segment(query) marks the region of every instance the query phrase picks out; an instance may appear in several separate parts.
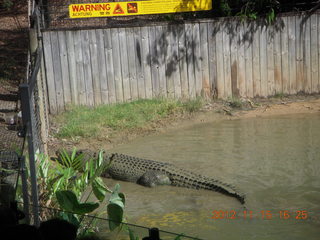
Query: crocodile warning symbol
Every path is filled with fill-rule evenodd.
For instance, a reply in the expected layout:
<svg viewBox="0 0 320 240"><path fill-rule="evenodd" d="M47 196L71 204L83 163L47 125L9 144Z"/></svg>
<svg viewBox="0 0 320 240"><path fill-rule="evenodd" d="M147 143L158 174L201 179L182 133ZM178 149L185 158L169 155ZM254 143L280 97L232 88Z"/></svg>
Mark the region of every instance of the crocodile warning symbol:
<svg viewBox="0 0 320 240"><path fill-rule="evenodd" d="M120 5L121 4L117 4L113 12L113 14L124 14L124 12Z"/></svg>
<svg viewBox="0 0 320 240"><path fill-rule="evenodd" d="M127 9L128 13L138 13L138 8L137 3L127 3Z"/></svg>

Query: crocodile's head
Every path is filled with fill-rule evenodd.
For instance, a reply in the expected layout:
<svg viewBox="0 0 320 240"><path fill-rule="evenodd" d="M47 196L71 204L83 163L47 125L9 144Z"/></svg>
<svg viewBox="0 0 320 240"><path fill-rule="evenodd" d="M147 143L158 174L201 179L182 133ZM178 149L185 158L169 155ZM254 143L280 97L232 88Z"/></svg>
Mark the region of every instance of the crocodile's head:
<svg viewBox="0 0 320 240"><path fill-rule="evenodd" d="M151 171L148 171L139 178L137 182L138 184L149 187L154 187L158 185L171 185L171 181L169 177L163 172L159 171L149 170Z"/></svg>

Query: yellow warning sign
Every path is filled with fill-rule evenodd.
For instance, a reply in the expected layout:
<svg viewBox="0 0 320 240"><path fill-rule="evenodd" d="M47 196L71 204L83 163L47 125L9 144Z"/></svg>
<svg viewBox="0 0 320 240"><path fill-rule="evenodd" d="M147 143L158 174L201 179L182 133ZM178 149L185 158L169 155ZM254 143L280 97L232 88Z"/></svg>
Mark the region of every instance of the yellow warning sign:
<svg viewBox="0 0 320 240"><path fill-rule="evenodd" d="M117 4L115 8L114 9L113 14L124 14L124 12L120 5L121 4Z"/></svg>
<svg viewBox="0 0 320 240"><path fill-rule="evenodd" d="M149 1L120 2L97 3L77 4L73 4L69 5L69 12L70 18L79 18L100 17L123 16L141 15L148 14L156 14L169 13L184 12L197 11L212 10L212 0L151 0Z"/></svg>

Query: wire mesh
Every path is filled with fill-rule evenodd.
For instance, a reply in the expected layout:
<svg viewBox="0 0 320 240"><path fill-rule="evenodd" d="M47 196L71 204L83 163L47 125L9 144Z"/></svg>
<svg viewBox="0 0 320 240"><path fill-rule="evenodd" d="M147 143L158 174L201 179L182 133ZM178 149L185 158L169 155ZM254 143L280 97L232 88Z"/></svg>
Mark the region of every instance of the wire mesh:
<svg viewBox="0 0 320 240"><path fill-rule="evenodd" d="M19 168L18 165L18 154L14 151L0 151L0 205L6 206L10 206L10 202L14 201L16 190L15 192L18 173Z"/></svg>
<svg viewBox="0 0 320 240"><path fill-rule="evenodd" d="M129 239L129 229L134 235L140 239L149 236L149 231L151 228L144 226L128 223L122 223L122 231L118 231L119 229L115 231L111 231L109 227L109 219L104 217L99 217L92 215L83 215L73 214L79 219L81 219L81 227L78 233L83 233L83 230L89 230L94 232L102 239ZM69 213L59 209L40 206L39 208L40 214L38 215L42 216L41 222L43 222L53 218L62 218L62 214ZM188 240L192 239L197 240L202 240L199 238L181 234L167 231L159 230L161 240L171 240L176 239L179 235L181 240ZM23 203L19 201L19 208L22 209Z"/></svg>

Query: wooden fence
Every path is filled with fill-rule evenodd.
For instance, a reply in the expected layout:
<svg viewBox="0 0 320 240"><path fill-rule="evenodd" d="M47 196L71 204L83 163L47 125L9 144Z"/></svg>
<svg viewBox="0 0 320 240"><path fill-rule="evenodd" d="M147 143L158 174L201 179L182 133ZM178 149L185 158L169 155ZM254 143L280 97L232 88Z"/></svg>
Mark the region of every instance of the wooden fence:
<svg viewBox="0 0 320 240"><path fill-rule="evenodd" d="M49 101L51 113L56 113L64 109L67 104L96 105L129 101L141 98L152 98L162 96L172 98L192 98L199 96L224 98L233 97L265 97L279 93L284 94L294 94L299 92L312 93L320 93L320 12L308 16L303 14L278 17L276 24L268 25L262 20L248 22L233 18L214 19L176 24L162 23L156 25L139 27L78 30L43 31L43 38Z"/></svg>

